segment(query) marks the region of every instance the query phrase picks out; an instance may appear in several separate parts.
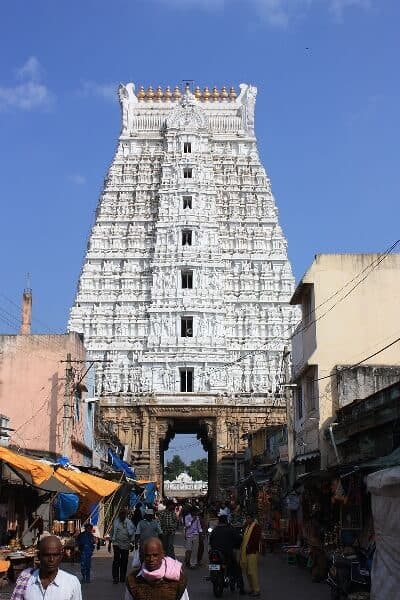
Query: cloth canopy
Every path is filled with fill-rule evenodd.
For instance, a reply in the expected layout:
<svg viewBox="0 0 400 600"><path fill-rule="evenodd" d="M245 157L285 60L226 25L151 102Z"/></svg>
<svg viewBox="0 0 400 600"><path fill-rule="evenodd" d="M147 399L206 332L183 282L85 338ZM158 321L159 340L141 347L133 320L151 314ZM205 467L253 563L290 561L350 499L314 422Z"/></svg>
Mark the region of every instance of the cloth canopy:
<svg viewBox="0 0 400 600"><path fill-rule="evenodd" d="M77 471L65 469L61 467L54 471L54 476L62 483L68 486L70 489L87 498L92 502L97 502L116 491L119 488L120 484L91 475Z"/></svg>
<svg viewBox="0 0 400 600"><path fill-rule="evenodd" d="M53 468L49 465L28 457L13 452L7 448L3 447L0 447L0 459L15 468L29 475L31 478L33 485L39 486L45 481L51 478L53 474Z"/></svg>
<svg viewBox="0 0 400 600"><path fill-rule="evenodd" d="M1 446L0 448L0 459L16 471L25 481L30 482L36 486L49 491L64 492L75 492L92 503L98 503L102 498L111 494L117 490L120 484L78 471L65 469L61 467L54 468L52 465L21 455Z"/></svg>

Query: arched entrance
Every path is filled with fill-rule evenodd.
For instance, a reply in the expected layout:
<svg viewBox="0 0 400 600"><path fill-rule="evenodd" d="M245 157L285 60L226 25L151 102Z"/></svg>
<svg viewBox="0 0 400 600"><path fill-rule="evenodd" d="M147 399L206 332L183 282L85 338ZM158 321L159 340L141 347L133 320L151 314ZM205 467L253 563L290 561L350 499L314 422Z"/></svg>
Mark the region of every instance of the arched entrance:
<svg viewBox="0 0 400 600"><path fill-rule="evenodd" d="M239 469L247 443L244 435L265 426L283 424L286 419L286 409L284 399L267 397L262 394L241 395L240 405L234 395L217 397L210 394L200 394L193 398L186 394L167 396L162 394L138 398L134 405L125 403L127 398L108 398L100 401L99 418L104 422L111 422L121 442L129 446L131 450L131 462L135 467L138 477L157 481L160 490L163 485L163 458L164 450L175 433L197 433L208 453L209 477L208 485L209 497L213 499L223 496L224 491L235 486L239 476Z"/></svg>
<svg viewBox="0 0 400 600"><path fill-rule="evenodd" d="M164 496L164 478L165 466L164 461L165 457L165 453L168 449L170 443L176 434L186 434L191 433L195 434L200 441L205 452L207 452L209 493L215 497L216 473L217 466L216 461L216 453L214 450L214 442L212 434L215 427L211 419L194 419L190 417L178 418L168 419L168 425L164 439L160 439L160 472L162 479L160 485Z"/></svg>

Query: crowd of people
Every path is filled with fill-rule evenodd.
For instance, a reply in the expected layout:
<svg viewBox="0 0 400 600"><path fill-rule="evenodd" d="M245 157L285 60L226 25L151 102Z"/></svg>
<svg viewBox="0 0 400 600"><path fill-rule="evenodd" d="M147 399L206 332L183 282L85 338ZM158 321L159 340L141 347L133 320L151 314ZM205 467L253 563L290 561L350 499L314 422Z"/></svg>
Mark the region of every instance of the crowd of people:
<svg viewBox="0 0 400 600"><path fill-rule="evenodd" d="M131 510L122 507L113 522L107 550L113 552L112 579L114 584L122 583L126 585L126 600L157 600L161 598L168 600L189 600L185 569L196 569L202 566L206 549L217 550L222 554L228 570L236 582L240 594L260 596L258 577L258 560L261 530L253 514L242 512L241 507L230 502L209 505L204 502L179 504L170 499L152 506L139 503ZM77 578L58 568L62 559L62 546L58 536L49 536L42 539L39 545L39 568L23 571L18 580L11 600L39 600L45 596L50 600L60 598L58 592L60 587L67 589L70 600L81 600L81 585ZM75 540L80 550L82 583L91 583L91 560L96 542L91 524L86 524ZM184 565L175 558L175 535L178 528L182 528L185 546ZM133 551L131 565L128 565L130 551ZM244 579L247 579L248 588L246 592Z"/></svg>

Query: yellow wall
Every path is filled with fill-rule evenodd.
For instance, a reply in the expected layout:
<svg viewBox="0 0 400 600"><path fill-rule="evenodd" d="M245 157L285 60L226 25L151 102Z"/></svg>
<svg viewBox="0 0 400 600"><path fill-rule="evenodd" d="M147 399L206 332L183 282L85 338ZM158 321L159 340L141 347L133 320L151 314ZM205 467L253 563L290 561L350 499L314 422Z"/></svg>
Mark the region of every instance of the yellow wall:
<svg viewBox="0 0 400 600"><path fill-rule="evenodd" d="M299 380L306 364L317 366L317 377L320 378L330 374L335 365L349 365L354 364L378 350L400 336L400 254L389 255L373 270L369 269L372 262L378 262L383 257L377 254L323 254L317 256L297 288L294 297L299 304L308 286L302 284L311 284L313 291L316 310L312 318L317 322L303 332L301 322L293 337L292 352L294 379ZM315 434L316 427L325 427L332 419L334 412L334 398L331 387L334 377L318 381L319 411L316 411L317 419L307 422L306 414L302 424L297 424L298 430L307 428L309 439L305 439L307 451L312 451L318 438ZM399 365L400 357L400 342L362 364L381 365ZM320 434L319 442L324 464L329 450ZM345 288L329 300L340 288ZM350 290L359 282L361 283L352 291Z"/></svg>

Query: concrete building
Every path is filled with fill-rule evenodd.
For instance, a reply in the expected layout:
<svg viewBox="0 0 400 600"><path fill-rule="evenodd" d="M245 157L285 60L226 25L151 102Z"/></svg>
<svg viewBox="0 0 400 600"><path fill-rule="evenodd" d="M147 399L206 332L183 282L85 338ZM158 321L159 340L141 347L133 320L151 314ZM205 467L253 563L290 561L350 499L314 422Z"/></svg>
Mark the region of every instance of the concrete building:
<svg viewBox="0 0 400 600"><path fill-rule="evenodd" d="M132 448L132 458L140 476L162 479L162 452L175 432L197 433L211 454L209 462L213 471L213 490L217 485L215 464L230 466L219 480L232 478L236 441L245 432L269 423L282 423L285 418L284 402L274 395L280 379L283 349L298 318L298 310L289 304L294 282L270 181L260 161L254 127L256 88L242 83L238 94L235 89L178 89L138 89L131 83L119 87L123 123L115 154L100 199L69 323L69 330L83 334L90 358L96 359L96 395L100 398L103 419L115 421L121 440Z"/></svg>
<svg viewBox="0 0 400 600"><path fill-rule="evenodd" d="M25 292L24 297L21 335L0 335L0 412L6 414L9 419L9 445L19 448L24 452L48 457L53 459L65 454L73 464L90 466L92 462L92 453L90 433L93 429L93 406L82 401L83 382L78 385L79 380L86 367L86 353L81 337L76 333L31 335L30 330L31 310L32 298L30 292ZM66 362L68 355L71 360L69 367ZM68 377L68 388L66 383Z"/></svg>
<svg viewBox="0 0 400 600"><path fill-rule="evenodd" d="M293 383L298 387L288 389L287 394L292 396L292 406L289 436L289 447L299 473L325 467L336 462L334 447L335 413L348 403L365 398L399 379L399 344L395 343L380 351L398 337L398 319L400 300L400 254L322 254L317 256L299 283L291 300L291 305L300 305L303 317L292 338ZM362 361L363 368L355 366Z"/></svg>

